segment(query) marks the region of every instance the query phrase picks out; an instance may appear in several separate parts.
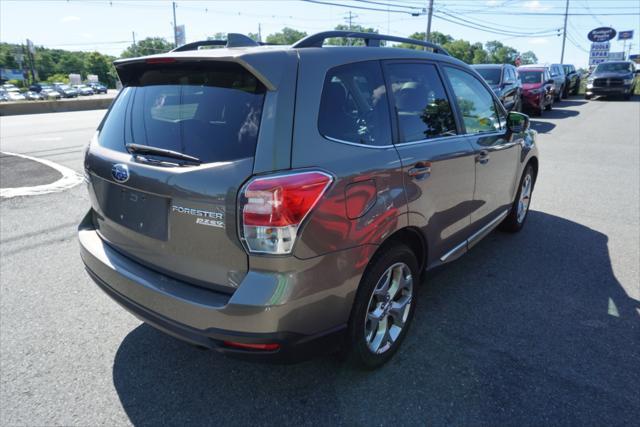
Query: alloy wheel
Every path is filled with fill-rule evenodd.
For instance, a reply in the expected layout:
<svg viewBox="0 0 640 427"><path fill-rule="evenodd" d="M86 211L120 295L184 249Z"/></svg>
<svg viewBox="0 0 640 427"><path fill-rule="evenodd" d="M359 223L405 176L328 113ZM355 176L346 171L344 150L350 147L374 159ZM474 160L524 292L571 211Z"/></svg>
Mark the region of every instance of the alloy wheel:
<svg viewBox="0 0 640 427"><path fill-rule="evenodd" d="M411 309L413 289L413 280L410 268L404 263L400 262L389 267L378 281L369 301L365 322L364 334L368 349L375 354L381 354L387 352L398 339L406 324Z"/></svg>
<svg viewBox="0 0 640 427"><path fill-rule="evenodd" d="M520 197L518 201L517 214L517 219L518 223L522 223L526 216L529 207L531 195L532 185L532 179L531 174L527 174L524 179L521 188L520 193Z"/></svg>

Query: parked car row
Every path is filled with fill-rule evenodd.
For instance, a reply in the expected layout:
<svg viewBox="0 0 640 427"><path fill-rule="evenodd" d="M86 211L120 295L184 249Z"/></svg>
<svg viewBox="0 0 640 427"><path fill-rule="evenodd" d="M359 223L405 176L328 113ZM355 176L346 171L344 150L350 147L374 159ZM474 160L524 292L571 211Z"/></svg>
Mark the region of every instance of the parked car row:
<svg viewBox="0 0 640 427"><path fill-rule="evenodd" d="M525 110L534 115L540 116L546 110L551 110L553 103L569 96L578 94L581 85L582 77L573 64L535 64L521 66L517 68L508 64L482 64L472 66L486 81L508 111L520 111ZM608 61L598 65L587 79L585 98L589 99L595 95L622 95L628 100L634 92L636 83L635 76L638 72L630 61Z"/></svg>
<svg viewBox="0 0 640 427"><path fill-rule="evenodd" d="M64 98L75 98L79 96L90 96L96 94L107 94L107 86L99 82L89 82L85 84L71 85L60 82L50 83L39 82L30 85L27 91L21 93L19 88L14 85L9 83L5 84L0 87L0 101L21 101L28 100L32 101L41 100L54 100Z"/></svg>

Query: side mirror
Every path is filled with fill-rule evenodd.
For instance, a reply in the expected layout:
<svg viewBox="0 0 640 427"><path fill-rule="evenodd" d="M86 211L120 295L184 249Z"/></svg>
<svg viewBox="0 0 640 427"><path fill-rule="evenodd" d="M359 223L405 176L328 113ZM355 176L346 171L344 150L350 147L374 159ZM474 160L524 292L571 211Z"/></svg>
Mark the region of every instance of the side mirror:
<svg viewBox="0 0 640 427"><path fill-rule="evenodd" d="M635 74L640 74L640 68L635 70Z"/></svg>
<svg viewBox="0 0 640 427"><path fill-rule="evenodd" d="M529 117L525 114L513 111L508 114L507 119L507 126L508 130L514 133L521 133L529 129Z"/></svg>
<svg viewBox="0 0 640 427"><path fill-rule="evenodd" d="M553 84L556 82L552 79L550 79L546 81L545 84Z"/></svg>

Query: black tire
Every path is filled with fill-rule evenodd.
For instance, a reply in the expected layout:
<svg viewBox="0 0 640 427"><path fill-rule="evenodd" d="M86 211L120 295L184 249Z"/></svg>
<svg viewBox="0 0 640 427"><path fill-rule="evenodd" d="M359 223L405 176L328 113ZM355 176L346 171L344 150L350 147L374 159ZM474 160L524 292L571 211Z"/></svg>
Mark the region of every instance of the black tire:
<svg viewBox="0 0 640 427"><path fill-rule="evenodd" d="M590 100L592 97L592 95L585 94L584 97L586 100Z"/></svg>
<svg viewBox="0 0 640 427"><path fill-rule="evenodd" d="M572 91L572 95L577 95L579 91L580 85L581 84L580 80L577 80L575 85Z"/></svg>
<svg viewBox="0 0 640 427"><path fill-rule="evenodd" d="M564 86L561 86L560 90L555 94L554 98L554 102L559 102L561 99L562 94L564 90Z"/></svg>
<svg viewBox="0 0 640 427"><path fill-rule="evenodd" d="M522 112L522 101L520 97L519 97L517 101L516 100L516 105L515 105L513 110L517 112Z"/></svg>
<svg viewBox="0 0 640 427"><path fill-rule="evenodd" d="M500 230L513 233L518 232L522 229L527 219L532 195L535 184L535 176L533 168L529 163L526 167L519 183L518 191L509 213L502 223L499 225ZM529 201L526 207L523 217L519 218L518 215L518 206L520 201L520 197L523 190L523 185L527 177L529 175L530 182Z"/></svg>
<svg viewBox="0 0 640 427"><path fill-rule="evenodd" d="M371 370L379 367L389 361L399 348L410 326L416 306L416 293L420 278L420 273L418 269L418 263L414 254L406 245L398 244L384 248L374 256L362 277L354 302L349 323L346 341L343 353L351 365L361 369ZM379 354L373 352L369 347L369 343L365 336L368 319L369 307L370 302L375 302L373 293L375 289L380 289L379 284L388 270L399 263L406 265L410 271L412 282L412 290L407 314L402 318L405 318L403 327L396 339L389 345L388 349Z"/></svg>
<svg viewBox="0 0 640 427"><path fill-rule="evenodd" d="M627 101L631 99L632 95L632 92L629 93L624 95L624 100L628 100Z"/></svg>
<svg viewBox="0 0 640 427"><path fill-rule="evenodd" d="M552 109L553 102L551 102L545 106L544 109L546 111L551 111Z"/></svg>

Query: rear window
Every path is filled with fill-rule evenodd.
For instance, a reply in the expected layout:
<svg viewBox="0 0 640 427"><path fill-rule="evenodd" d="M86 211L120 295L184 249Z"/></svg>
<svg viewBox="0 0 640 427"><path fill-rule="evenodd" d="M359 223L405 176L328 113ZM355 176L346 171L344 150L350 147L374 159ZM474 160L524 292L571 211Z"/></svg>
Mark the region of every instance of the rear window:
<svg viewBox="0 0 640 427"><path fill-rule="evenodd" d="M125 144L132 143L177 151L198 158L205 163L232 160L254 156L266 88L252 74L236 63L214 63L176 64L137 64L134 78L127 70L128 85L116 100L100 131L98 143L109 148L122 151L126 150Z"/></svg>
<svg viewBox="0 0 640 427"><path fill-rule="evenodd" d="M380 64L376 61L367 61L337 67L329 70L325 79L320 107L318 125L320 133L327 138L347 142L376 146L392 144L390 118L385 84L383 78Z"/></svg>
<svg viewBox="0 0 640 427"><path fill-rule="evenodd" d="M501 80L501 68L477 68L475 69L489 85L499 85Z"/></svg>
<svg viewBox="0 0 640 427"><path fill-rule="evenodd" d="M522 83L527 84L529 84L542 83L543 79L543 72L541 71L520 71L520 76Z"/></svg>

